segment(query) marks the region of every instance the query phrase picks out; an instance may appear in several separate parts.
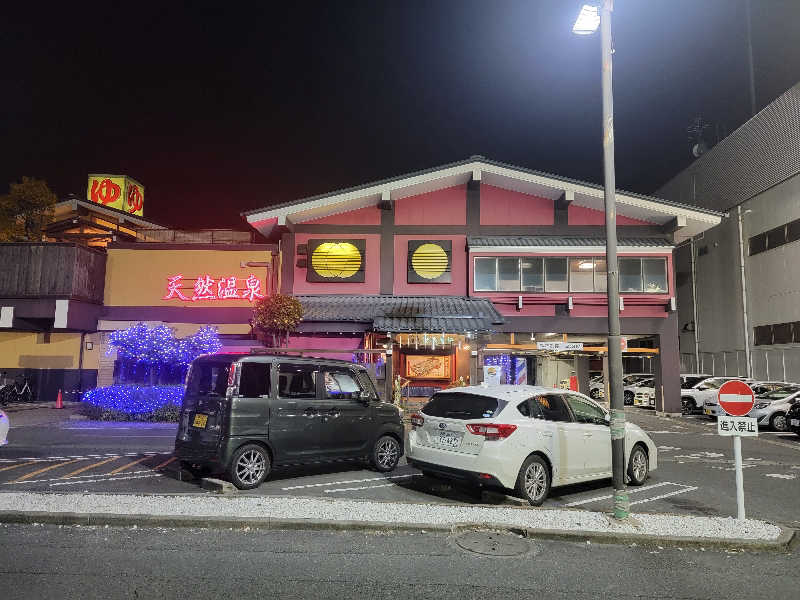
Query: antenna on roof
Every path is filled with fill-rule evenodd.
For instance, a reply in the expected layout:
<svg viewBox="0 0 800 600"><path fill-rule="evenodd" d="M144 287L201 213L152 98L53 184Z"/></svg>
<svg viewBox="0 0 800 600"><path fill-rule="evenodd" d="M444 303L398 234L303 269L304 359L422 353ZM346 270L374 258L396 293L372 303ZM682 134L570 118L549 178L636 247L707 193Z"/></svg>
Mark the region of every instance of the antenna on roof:
<svg viewBox="0 0 800 600"><path fill-rule="evenodd" d="M689 142L691 145L691 152L694 157L698 158L707 151L709 147L705 140L704 132L711 126L701 116L697 116L693 120L689 127L687 127L687 131Z"/></svg>

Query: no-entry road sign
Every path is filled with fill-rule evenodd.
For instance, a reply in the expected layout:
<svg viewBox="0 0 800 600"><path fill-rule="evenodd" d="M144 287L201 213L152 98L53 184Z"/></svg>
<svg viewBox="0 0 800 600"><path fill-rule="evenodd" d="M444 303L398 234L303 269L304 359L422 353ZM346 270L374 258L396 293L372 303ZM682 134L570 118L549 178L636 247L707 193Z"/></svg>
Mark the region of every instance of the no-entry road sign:
<svg viewBox="0 0 800 600"><path fill-rule="evenodd" d="M724 383L718 390L718 400L721 407L728 415L738 417L747 415L751 410L754 404L754 394L752 390L746 383L737 380L733 380Z"/></svg>

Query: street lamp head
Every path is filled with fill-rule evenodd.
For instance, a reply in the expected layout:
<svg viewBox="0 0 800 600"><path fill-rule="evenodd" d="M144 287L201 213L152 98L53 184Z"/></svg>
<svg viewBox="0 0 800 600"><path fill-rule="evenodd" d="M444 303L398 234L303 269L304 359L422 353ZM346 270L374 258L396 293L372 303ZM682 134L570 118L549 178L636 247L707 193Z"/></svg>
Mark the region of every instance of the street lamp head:
<svg viewBox="0 0 800 600"><path fill-rule="evenodd" d="M600 22L600 16L598 7L595 5L584 4L572 28L573 33L580 35L586 35L594 33L598 29Z"/></svg>

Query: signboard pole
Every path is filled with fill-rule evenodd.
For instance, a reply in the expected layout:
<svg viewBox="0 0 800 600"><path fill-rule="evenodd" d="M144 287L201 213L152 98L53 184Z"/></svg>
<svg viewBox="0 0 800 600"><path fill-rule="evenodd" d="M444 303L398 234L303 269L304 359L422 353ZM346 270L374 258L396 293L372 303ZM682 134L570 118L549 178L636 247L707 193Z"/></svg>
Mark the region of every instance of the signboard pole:
<svg viewBox="0 0 800 600"><path fill-rule="evenodd" d="M744 494L743 485L743 475L741 449L741 436L738 435L733 436L736 485L737 511L737 519L741 520L745 520Z"/></svg>
<svg viewBox="0 0 800 600"><path fill-rule="evenodd" d="M718 416L717 422L718 434L725 436L733 436L733 440L736 486L737 512L737 520L745 520L745 515L741 447L741 436L755 437L758 433L757 419L747 416L754 406L755 398L753 391L746 383L735 380L724 383L718 390L718 400L720 406L726 414Z"/></svg>

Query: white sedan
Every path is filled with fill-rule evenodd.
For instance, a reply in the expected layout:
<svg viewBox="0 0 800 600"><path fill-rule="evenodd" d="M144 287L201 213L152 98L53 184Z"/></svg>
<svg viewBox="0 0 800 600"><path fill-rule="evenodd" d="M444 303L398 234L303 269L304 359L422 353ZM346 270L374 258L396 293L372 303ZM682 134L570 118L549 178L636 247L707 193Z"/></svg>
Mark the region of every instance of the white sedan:
<svg viewBox="0 0 800 600"><path fill-rule="evenodd" d="M541 505L547 497L551 487L611 477L611 441L608 411L582 393L550 388L521 385L464 386L437 392L419 412L411 417L412 426L406 453L409 464L432 476L460 480L481 486L513 489L533 505ZM625 439L627 473L630 485L641 485L657 466L657 448L648 435L636 425L626 422Z"/></svg>
<svg viewBox="0 0 800 600"><path fill-rule="evenodd" d="M0 410L0 446L7 444L7 436L9 429L9 419L7 415L4 411Z"/></svg>

